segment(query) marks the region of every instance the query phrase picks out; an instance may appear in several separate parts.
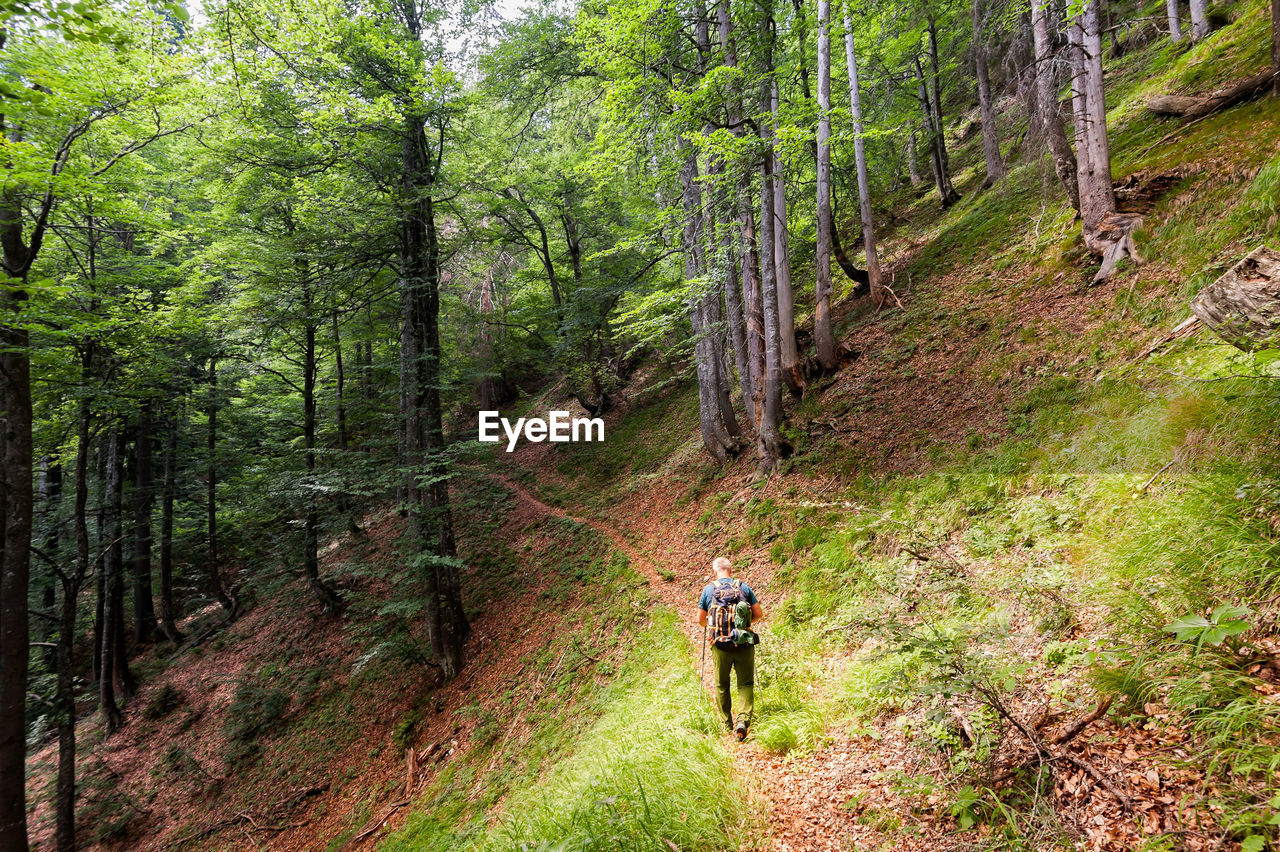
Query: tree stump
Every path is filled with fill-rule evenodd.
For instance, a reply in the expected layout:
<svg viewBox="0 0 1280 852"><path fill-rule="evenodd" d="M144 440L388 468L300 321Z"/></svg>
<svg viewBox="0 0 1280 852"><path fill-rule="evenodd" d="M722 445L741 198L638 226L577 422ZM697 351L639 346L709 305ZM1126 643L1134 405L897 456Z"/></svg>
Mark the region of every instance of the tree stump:
<svg viewBox="0 0 1280 852"><path fill-rule="evenodd" d="M1280 345L1280 254L1263 245L1257 248L1216 281L1205 288L1191 301L1190 308L1194 315L1226 341L1247 352Z"/></svg>

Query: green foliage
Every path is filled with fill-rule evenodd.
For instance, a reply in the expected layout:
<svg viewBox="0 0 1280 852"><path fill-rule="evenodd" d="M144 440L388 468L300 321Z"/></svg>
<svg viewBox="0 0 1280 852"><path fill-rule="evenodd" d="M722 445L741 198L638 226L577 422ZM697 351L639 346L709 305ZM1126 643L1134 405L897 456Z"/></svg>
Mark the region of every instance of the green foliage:
<svg viewBox="0 0 1280 852"><path fill-rule="evenodd" d="M1252 612L1246 607L1233 606L1225 604L1216 608L1208 617L1197 615L1185 615L1164 626L1163 630L1173 633L1179 641L1193 643L1198 651L1205 645L1216 646L1247 631L1250 626L1248 617Z"/></svg>

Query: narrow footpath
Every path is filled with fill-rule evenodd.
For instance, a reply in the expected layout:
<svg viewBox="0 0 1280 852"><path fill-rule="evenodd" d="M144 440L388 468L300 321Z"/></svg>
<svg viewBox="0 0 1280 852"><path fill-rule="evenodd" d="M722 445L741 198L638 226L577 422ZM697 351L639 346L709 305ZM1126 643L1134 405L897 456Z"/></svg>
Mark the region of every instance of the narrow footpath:
<svg viewBox="0 0 1280 852"><path fill-rule="evenodd" d="M899 732L889 729L853 738L842 732L832 732L832 740L804 757L796 758L769 753L750 738L738 744L727 731L724 737L740 773L768 803L767 849L773 852L844 852L851 849L874 849L887 839L885 830L892 832L895 852L952 849L955 840L937 833L933 820L915 820L911 803L893 792L895 778L911 770ZM695 672L700 668L701 632L694 616L699 593L711 576L708 558L704 566L685 559L655 560L653 555L670 549L643 538L633 526L626 530L546 504L509 476L493 474L532 517L540 514L569 519L595 530L629 558L632 568L647 580L654 599L678 613ZM758 587L766 612L761 634L768 643L769 588ZM709 662L702 683L710 701L713 685ZM902 829L913 823L918 829L914 836L904 838ZM757 685L757 705L762 687Z"/></svg>

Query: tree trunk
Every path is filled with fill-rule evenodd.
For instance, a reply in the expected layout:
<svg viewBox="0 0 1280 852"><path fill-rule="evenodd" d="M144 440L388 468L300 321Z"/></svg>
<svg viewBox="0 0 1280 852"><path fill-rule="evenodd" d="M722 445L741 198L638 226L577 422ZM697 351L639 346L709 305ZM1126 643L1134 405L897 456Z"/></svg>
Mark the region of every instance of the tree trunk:
<svg viewBox="0 0 1280 852"><path fill-rule="evenodd" d="M316 348L317 326L313 319L315 315L309 271L301 267L303 300L307 318L304 331L302 403L305 461L307 481L303 530L303 569L308 585L321 607L322 613L334 612L340 608L340 601L336 593L323 582L319 575L319 512L315 495L317 406L315 396L317 365Z"/></svg>
<svg viewBox="0 0 1280 852"><path fill-rule="evenodd" d="M713 459L722 464L737 449L721 416L720 393L713 346L714 331L707 321L707 292L693 294L689 299L690 318L694 340L694 354L699 396L699 420L704 446ZM696 152L685 142L685 163L680 176L684 223L682 234L685 279L690 286L703 275L705 268L703 253L703 221L701 192L699 188Z"/></svg>
<svg viewBox="0 0 1280 852"><path fill-rule="evenodd" d="M1178 5L1178 0L1166 0L1166 11L1171 40L1176 43L1181 42L1183 38Z"/></svg>
<svg viewBox="0 0 1280 852"><path fill-rule="evenodd" d="M838 367L831 315L831 302L833 289L831 261L833 224L831 198L831 160L830 141L831 133L830 0L817 0L817 68L818 112L816 178L816 260L814 337L817 360L824 370L832 371Z"/></svg>
<svg viewBox="0 0 1280 852"><path fill-rule="evenodd" d="M732 202L738 225L738 235L730 238L735 246L741 287L742 334L745 365L739 364L739 376L743 394L743 405L753 426L759 428L760 412L756 403L764 372L763 325L762 298L760 284L760 261L757 251L756 227L749 178L744 178L739 184ZM729 0L720 0L716 7L719 38L725 67L738 67ZM729 123L735 136L742 137L745 133L742 119L743 107L741 93L735 90L729 96ZM731 304L731 322L735 321Z"/></svg>
<svg viewBox="0 0 1280 852"><path fill-rule="evenodd" d="M1097 0L1086 0L1082 11L1070 24L1069 39L1073 49L1073 108L1076 120L1076 143L1080 209L1087 243L1105 216L1116 209L1111 173L1107 134L1101 58L1101 40Z"/></svg>
<svg viewBox="0 0 1280 852"><path fill-rule="evenodd" d="M1191 27L1191 41L1196 42L1208 36L1210 32L1208 16L1208 0L1189 0Z"/></svg>
<svg viewBox="0 0 1280 852"><path fill-rule="evenodd" d="M3 249L3 269L6 287L0 297L5 322L0 327L0 408L4 413L0 437L0 461L5 487L0 489L0 547L3 559L0 568L0 850L22 852L28 849L25 790L26 768L26 708L29 659L29 617L30 551L34 511L31 377L28 333L21 313L27 299L25 288L28 272L39 249L40 232L33 232L31 242L24 241L23 206L7 187L0 199L0 243ZM0 115L0 133L13 143L21 140L16 128L6 128L4 117ZM6 38L0 31L0 49Z"/></svg>
<svg viewBox="0 0 1280 852"><path fill-rule="evenodd" d="M1101 33L1098 0L1085 0L1083 9L1070 26L1069 33L1075 69L1073 80L1073 97L1077 126L1077 149L1083 238L1087 248L1103 261L1093 281L1104 280L1112 275L1123 258L1130 257L1141 263L1132 235L1142 222L1141 215L1117 213L1115 196L1112 182L1103 85Z"/></svg>
<svg viewBox="0 0 1280 852"><path fill-rule="evenodd" d="M917 76L917 95L925 122L931 169L942 207L948 207L955 203L959 197L952 185L946 170L941 144L942 131L936 122L932 101L923 69L918 57L913 57L914 68Z"/></svg>
<svg viewBox="0 0 1280 852"><path fill-rule="evenodd" d="M211 356L208 367L209 399L207 437L207 503L206 507L207 529L207 572L211 592L225 611L233 610L233 603L225 587L220 571L218 546L216 489L218 473L217 456L218 377L216 356Z"/></svg>
<svg viewBox="0 0 1280 852"><path fill-rule="evenodd" d="M106 732L109 736L121 726L122 718L117 698L117 686L123 683L122 673L117 670L122 663L123 627L123 577L121 505L123 470L120 430L113 426L107 437L107 477L104 488L106 548L101 557L101 567L104 576L102 625L101 672L99 679L99 708L102 714Z"/></svg>
<svg viewBox="0 0 1280 852"><path fill-rule="evenodd" d="M1037 1L1032 3L1032 23L1035 58L1035 75L1036 97L1042 134L1050 150L1056 172L1075 210L1082 209L1077 178L1077 162L1066 137L1061 117L1053 70L1053 44L1047 18L1046 6Z"/></svg>
<svg viewBox="0 0 1280 852"><path fill-rule="evenodd" d="M1000 153L995 116L991 97L988 68L987 48L985 42L982 7L982 0L973 0L972 9L973 43L973 52L977 89L982 127L986 176L983 186L988 188L1005 175L1006 169Z"/></svg>
<svg viewBox="0 0 1280 852"><path fill-rule="evenodd" d="M335 308L330 314L330 321L334 347L335 369L335 413L337 433L337 448L344 452L348 449L349 439L348 433L346 403L346 385L343 358L342 339L338 312Z"/></svg>
<svg viewBox="0 0 1280 852"><path fill-rule="evenodd" d="M150 402L143 402L135 430L133 501L133 541L132 570L134 609L134 641L137 646L153 642L157 626L153 598L151 560L152 538L152 514L154 503L154 489L152 455L152 415Z"/></svg>
<svg viewBox="0 0 1280 852"><path fill-rule="evenodd" d="M497 395L493 373L495 366L491 322L494 311L493 296L493 267L486 271L481 283L480 298L479 360L482 372L479 384L479 411L495 410Z"/></svg>
<svg viewBox="0 0 1280 852"><path fill-rule="evenodd" d="M371 403L373 399L373 369L372 340L366 340L363 345L361 362L360 385L361 399L366 403Z"/></svg>
<svg viewBox="0 0 1280 852"><path fill-rule="evenodd" d="M720 225L719 250L724 271L724 297L728 335L741 390L743 407L751 418L751 382L743 303L743 293L739 265L743 253L740 247L741 236L736 229L734 210L721 197L721 209L727 220Z"/></svg>
<svg viewBox="0 0 1280 852"><path fill-rule="evenodd" d="M59 518L62 498L62 466L59 460L44 456L40 464L40 513L45 535L41 543L43 553L53 560L60 562L60 552L61 540ZM57 599L57 578L51 573L44 584L41 594L42 608L49 614L55 610ZM37 633L41 641L49 643L55 632L54 623L42 618L41 627ZM45 647L43 655L47 667L56 671L57 659L56 648Z"/></svg>
<svg viewBox="0 0 1280 852"><path fill-rule="evenodd" d="M1276 348L1280 326L1280 253L1269 248L1264 244L1254 250L1213 283L1204 288L1190 303L1191 311L1202 322L1227 342L1244 351L1254 351L1266 348Z"/></svg>
<svg viewBox="0 0 1280 852"><path fill-rule="evenodd" d="M99 440L94 443L94 466L99 493L95 514L95 567L93 573L95 580L95 605L92 670L95 683L101 679L103 670L102 649L104 647L106 586L105 581L105 558L107 550L107 527L106 523L107 501L104 497L106 493L107 471L107 449L104 441Z"/></svg>
<svg viewBox="0 0 1280 852"><path fill-rule="evenodd" d="M934 131L934 142L941 181L939 189L943 205L948 206L958 201L960 197L952 184L949 174L949 159L945 139L945 125L940 92L941 86L941 74L935 20L930 16L927 23L927 30L931 71L930 78L930 89L931 97L927 99L931 109Z"/></svg>
<svg viewBox="0 0 1280 852"><path fill-rule="evenodd" d="M756 388L759 412L758 429L759 475L766 476L776 468L780 460L782 443L780 431L781 405L781 344L779 330L778 303L774 229L777 225L773 167L774 130L771 120L765 119L760 124L764 154L761 165L761 220L760 252L764 357L765 365L762 387ZM762 16L761 34L764 42L764 68L773 68L773 40L771 15ZM761 82L760 103L762 112L771 112L772 89L768 79Z"/></svg>
<svg viewBox="0 0 1280 852"><path fill-rule="evenodd" d="M75 803L76 799L76 732L74 639L78 599L81 587L88 574L90 554L87 515L88 489L88 463L92 409L88 399L81 399L78 412L73 525L76 549L74 568L64 586L59 628L56 700L58 743L58 767L56 787L56 847L59 852L73 852L76 848ZM86 381L92 372L93 348L89 344L82 355L82 375Z"/></svg>
<svg viewBox="0 0 1280 852"><path fill-rule="evenodd" d="M919 172L916 140L914 127L909 127L907 131L904 146L904 154L907 164L909 182L912 187L918 187L923 181Z"/></svg>
<svg viewBox="0 0 1280 852"><path fill-rule="evenodd" d="M0 850L26 850L25 768L25 713L29 651L28 597L33 509L30 371L27 330L19 327L0 328L3 352L0 356L0 396L5 414L0 450L6 487L0 491L0 530L3 534L3 569L0 578ZM7 291L3 298L11 314L16 315L25 296L19 291ZM0 230L7 230L6 223L0 223Z"/></svg>
<svg viewBox="0 0 1280 852"><path fill-rule="evenodd" d="M693 182L681 185L685 204L693 200L697 205L695 227L691 235L687 216L685 235L686 242L691 236L696 240L694 258L710 281L701 299L701 317L714 392L716 419L729 439L724 450L731 455L737 453L741 431L731 404L730 372L725 350L726 337L721 295L726 288L725 278L732 277L722 274L722 267L714 261L720 241L716 202L722 202L721 182L717 180L711 192L711 203L703 214L703 192L696 180L698 163L695 152L691 151L686 163L687 174L682 172L682 179L692 176ZM697 69L700 76L705 76L710 59L710 21L703 0L695 0L693 9L695 18L695 43L698 53ZM714 179L723 173L723 168L713 153L709 158L708 175ZM686 244L686 271L688 267L688 248ZM704 134L711 131L711 127L704 126Z"/></svg>
<svg viewBox="0 0 1280 852"><path fill-rule="evenodd" d="M704 307L703 314L710 337L713 370L720 418L730 438L735 453L738 447L741 430L731 403L731 377L727 355L725 349L724 320L721 294L724 289L724 283L720 282L711 288L704 297Z"/></svg>
<svg viewBox="0 0 1280 852"><path fill-rule="evenodd" d="M744 403L750 413L753 424L759 430L762 415L761 406L763 385L765 380L765 356L763 300L761 280L762 262L759 254L755 216L746 193L748 184L744 182L741 203L745 209L741 216L741 234L743 249L740 258L745 324L745 334L751 395Z"/></svg>
<svg viewBox="0 0 1280 852"><path fill-rule="evenodd" d="M173 541L174 507L177 492L176 475L178 447L178 420L172 417L167 424L163 475L164 479L161 506L161 522L159 556L160 591L159 600L159 620L160 630L168 640L176 644L185 638L176 625L176 610L173 599Z"/></svg>
<svg viewBox="0 0 1280 852"><path fill-rule="evenodd" d="M1271 67L1273 78L1272 92L1275 96L1280 97L1280 0L1271 0L1270 6L1272 30Z"/></svg>
<svg viewBox="0 0 1280 852"><path fill-rule="evenodd" d="M788 387L795 395L803 392L804 384L795 337L794 304L789 243L789 231L784 170L775 138L775 144L765 155L772 158L774 209L774 260L776 269L777 307L779 330L779 344L782 376ZM775 127L778 123L779 97L777 84L775 79L771 85L770 104L771 119Z"/></svg>
<svg viewBox="0 0 1280 852"><path fill-rule="evenodd" d="M847 1L844 15L846 60L855 136L854 142L855 164L858 186L860 218L862 224L869 290L872 299L878 306L883 298L882 287L882 275L879 262L872 210L865 148L860 89L851 16ZM949 177L946 182L949 188L950 184Z"/></svg>
<svg viewBox="0 0 1280 852"><path fill-rule="evenodd" d="M402 133L402 205L400 248L402 303L408 335L401 343L409 348L407 370L401 381L408 386L406 484L413 548L422 570L428 638L446 680L454 678L462 669L464 644L469 632L457 576L457 555L450 510L441 395L441 350L439 338L439 248L432 194L443 150L443 133L436 158L428 152L424 116L405 115Z"/></svg>

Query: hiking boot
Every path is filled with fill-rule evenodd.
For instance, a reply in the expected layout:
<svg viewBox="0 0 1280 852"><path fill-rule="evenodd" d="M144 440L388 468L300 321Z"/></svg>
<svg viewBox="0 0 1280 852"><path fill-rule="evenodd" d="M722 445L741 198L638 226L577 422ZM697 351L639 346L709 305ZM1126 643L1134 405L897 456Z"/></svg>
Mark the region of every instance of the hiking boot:
<svg viewBox="0 0 1280 852"><path fill-rule="evenodd" d="M748 728L746 722L740 721L734 729L734 735L739 742L744 741L746 737Z"/></svg>

